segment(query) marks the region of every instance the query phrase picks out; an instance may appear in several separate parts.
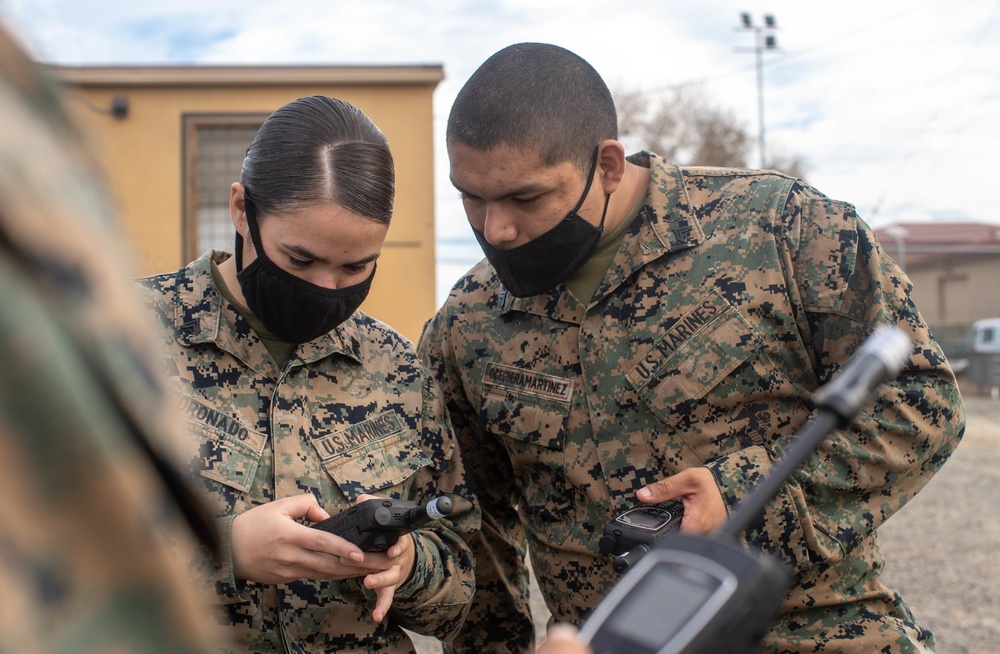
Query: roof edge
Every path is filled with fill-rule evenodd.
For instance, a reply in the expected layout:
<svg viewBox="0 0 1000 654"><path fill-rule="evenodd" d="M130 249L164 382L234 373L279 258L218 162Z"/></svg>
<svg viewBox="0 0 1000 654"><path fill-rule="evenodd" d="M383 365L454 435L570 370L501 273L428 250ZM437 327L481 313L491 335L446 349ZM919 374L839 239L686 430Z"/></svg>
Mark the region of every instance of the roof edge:
<svg viewBox="0 0 1000 654"><path fill-rule="evenodd" d="M379 85L436 85L444 79L443 66L439 64L423 65L362 65L340 66L314 65L236 66L199 65L181 66L80 66L46 65L46 69L63 83L85 86L162 86L189 85L236 86L264 84L271 85L332 84Z"/></svg>

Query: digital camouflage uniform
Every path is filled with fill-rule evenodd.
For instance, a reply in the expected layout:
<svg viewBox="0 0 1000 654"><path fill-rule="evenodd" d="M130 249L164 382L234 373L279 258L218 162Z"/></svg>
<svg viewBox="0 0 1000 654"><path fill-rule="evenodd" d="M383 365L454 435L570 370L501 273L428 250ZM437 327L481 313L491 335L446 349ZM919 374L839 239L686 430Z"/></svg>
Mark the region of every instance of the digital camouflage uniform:
<svg viewBox="0 0 1000 654"><path fill-rule="evenodd" d="M169 462L182 432L151 353L155 347L150 319L139 303L103 182L80 135L64 113L53 85L1 30L0 35L0 359L0 652L24 654L54 653L190 653L214 651L216 631L202 617L199 598L179 557L196 550L193 528L200 509ZM206 516L199 525L212 527Z"/></svg>
<svg viewBox="0 0 1000 654"><path fill-rule="evenodd" d="M478 506L474 510L460 457L439 390L417 357L412 345L392 329L359 311L332 332L298 347L287 363L280 369L247 322L213 285L211 258L220 263L230 255L211 251L180 271L141 280L162 323L171 357L168 365L179 389L179 408L193 435L189 463L216 502L225 552L230 552L227 535L234 516L269 501L310 492L331 515L349 507L362 492L422 502L447 492L457 501L452 515L414 532L416 556L414 577L396 591L389 617L380 625L371 618L376 596L356 578L340 581L302 580L281 586L235 580L231 560L204 572L213 582L227 623L242 648L267 652L410 652L413 646L400 627L445 639L456 633L466 615L474 588L473 560L465 541L478 526Z"/></svg>
<svg viewBox="0 0 1000 654"><path fill-rule="evenodd" d="M875 529L910 499L944 463L964 432L964 406L947 362L909 297L910 283L895 263L886 257L851 205L828 198L793 178L759 171L677 167L645 152L629 160L652 170L648 196L591 303L578 302L563 286L539 296L519 300L505 292L485 260L460 280L421 338L419 351L442 383L473 485L483 508L483 530L474 542L478 568L477 595L463 639L468 651L526 651L530 627L523 599L522 534L526 532L534 569L554 621L580 623L617 580L610 561L597 553L604 524L616 514L637 504L635 490L686 468L708 466L730 510L761 477L807 418L812 394L845 363L877 325L895 322L914 341L910 362L850 430L832 434L744 535L754 546L780 556L794 571L797 579L764 646L767 652L912 652L934 647L931 634L917 626L901 598L878 582L883 565Z"/></svg>

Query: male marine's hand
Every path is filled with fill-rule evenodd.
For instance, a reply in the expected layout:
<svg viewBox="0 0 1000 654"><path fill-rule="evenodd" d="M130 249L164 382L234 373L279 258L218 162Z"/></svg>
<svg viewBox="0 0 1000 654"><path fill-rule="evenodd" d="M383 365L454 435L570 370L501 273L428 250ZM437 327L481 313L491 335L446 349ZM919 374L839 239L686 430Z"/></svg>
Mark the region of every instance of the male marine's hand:
<svg viewBox="0 0 1000 654"><path fill-rule="evenodd" d="M672 476L649 485L637 491L636 496L640 501L649 504L654 504L681 497L684 505L684 515L679 529L683 532L697 534L709 533L721 527L728 517L726 506L711 471L703 467L685 469Z"/></svg>

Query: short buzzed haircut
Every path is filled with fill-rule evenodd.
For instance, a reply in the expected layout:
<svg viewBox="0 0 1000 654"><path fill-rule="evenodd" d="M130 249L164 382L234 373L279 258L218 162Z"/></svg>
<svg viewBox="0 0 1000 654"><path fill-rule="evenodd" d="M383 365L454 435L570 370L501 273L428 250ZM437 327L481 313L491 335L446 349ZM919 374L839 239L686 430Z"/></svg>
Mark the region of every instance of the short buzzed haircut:
<svg viewBox="0 0 1000 654"><path fill-rule="evenodd" d="M479 150L488 150L501 145L537 151L547 166L570 160L585 172L591 166L596 146L604 139L618 139L617 117L613 99L608 87L594 68L578 55L558 46L539 43L521 43L506 47L488 58L470 78L459 93L450 112L447 127L447 144L458 143Z"/></svg>

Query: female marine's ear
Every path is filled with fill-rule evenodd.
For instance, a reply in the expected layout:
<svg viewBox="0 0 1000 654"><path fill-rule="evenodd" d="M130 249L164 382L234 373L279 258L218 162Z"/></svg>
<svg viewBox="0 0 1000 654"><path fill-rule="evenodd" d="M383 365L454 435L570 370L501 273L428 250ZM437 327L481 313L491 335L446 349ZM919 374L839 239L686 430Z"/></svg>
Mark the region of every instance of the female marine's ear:
<svg viewBox="0 0 1000 654"><path fill-rule="evenodd" d="M231 189L229 205L232 222L238 233L245 237L247 228L245 209L244 188L241 183L236 182L231 185Z"/></svg>

